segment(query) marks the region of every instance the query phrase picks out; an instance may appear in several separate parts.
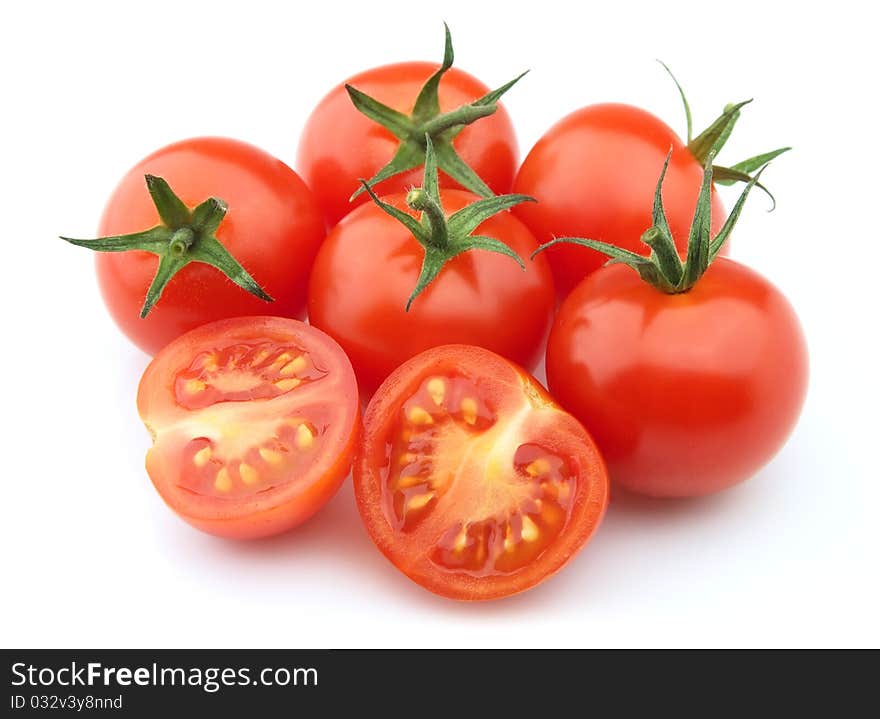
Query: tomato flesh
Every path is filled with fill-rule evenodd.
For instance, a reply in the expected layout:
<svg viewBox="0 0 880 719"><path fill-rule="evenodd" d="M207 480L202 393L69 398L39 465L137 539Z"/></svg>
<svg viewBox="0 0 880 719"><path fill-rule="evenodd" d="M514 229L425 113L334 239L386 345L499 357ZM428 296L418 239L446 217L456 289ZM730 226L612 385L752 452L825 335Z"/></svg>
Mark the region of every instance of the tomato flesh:
<svg viewBox="0 0 880 719"><path fill-rule="evenodd" d="M371 535L385 554L412 579L438 594L461 599L489 599L525 590L559 569L585 541L599 523L608 494L604 466L589 436L573 418L562 411L524 371L488 351L472 347L450 345L425 352L404 365L382 386L367 411L365 441L355 465L355 484L359 505Z"/></svg>
<svg viewBox="0 0 880 719"><path fill-rule="evenodd" d="M328 336L298 321L275 318L244 318L209 324L176 340L158 355L143 377L138 397L139 412L155 438L147 457L147 469L162 498L188 522L211 533L242 538L264 536L288 529L311 515L335 492L348 470L358 426L357 393L353 372L342 352Z"/></svg>

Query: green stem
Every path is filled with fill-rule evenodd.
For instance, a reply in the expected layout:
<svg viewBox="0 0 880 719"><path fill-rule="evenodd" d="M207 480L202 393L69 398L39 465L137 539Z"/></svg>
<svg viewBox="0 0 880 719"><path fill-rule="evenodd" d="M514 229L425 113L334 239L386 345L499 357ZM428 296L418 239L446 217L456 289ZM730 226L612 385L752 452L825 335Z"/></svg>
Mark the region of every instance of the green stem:
<svg viewBox="0 0 880 719"><path fill-rule="evenodd" d="M671 237L666 236L658 226L653 226L645 231L641 237L641 241L653 250L657 259L658 267L662 275L666 278L670 285L675 286L680 281L683 269L681 261Z"/></svg>
<svg viewBox="0 0 880 719"><path fill-rule="evenodd" d="M680 294L689 291L705 273L731 232L739 217L746 198L753 187L758 185L763 168L748 182L719 233L712 240L710 227L711 223L712 184L714 151L710 151L705 163L703 179L689 235L686 259L682 262L669 231L662 205L661 191L666 169L665 164L655 192L654 224L642 234L641 241L653 250L648 257L608 243L587 238L565 237L555 238L539 247L532 255L533 259L539 253L559 243L570 243L595 250L607 256L610 262L624 264L637 272L643 280L665 294Z"/></svg>
<svg viewBox="0 0 880 719"><path fill-rule="evenodd" d="M415 285L406 303L406 312L410 309L413 302L438 276L446 263L466 251L479 250L493 252L510 257L525 271L525 266L518 254L501 240L490 236L472 234L485 220L522 202L535 200L525 195L506 195L478 200L447 216L443 208L438 181L438 160L430 134L424 136L425 157L422 186L411 189L404 199L409 209L422 213L419 220L398 207L383 201L377 196L366 181L361 182L375 204L384 212L405 226L424 250L422 265Z"/></svg>
<svg viewBox="0 0 880 719"><path fill-rule="evenodd" d="M449 244L448 227L445 213L439 203L422 188L414 188L408 192L405 201L410 208L424 213L430 231L429 240L432 245L439 249L446 249Z"/></svg>
<svg viewBox="0 0 880 719"><path fill-rule="evenodd" d="M477 106L473 105L465 105L456 109L437 116L424 123L413 132L413 138L423 139L426 133L434 139L443 132L453 127L467 125L492 114L498 109L496 105Z"/></svg>
<svg viewBox="0 0 880 719"><path fill-rule="evenodd" d="M176 257L181 257L189 250L195 240L195 234L190 227L182 227L173 233L169 242L169 249L172 255Z"/></svg>

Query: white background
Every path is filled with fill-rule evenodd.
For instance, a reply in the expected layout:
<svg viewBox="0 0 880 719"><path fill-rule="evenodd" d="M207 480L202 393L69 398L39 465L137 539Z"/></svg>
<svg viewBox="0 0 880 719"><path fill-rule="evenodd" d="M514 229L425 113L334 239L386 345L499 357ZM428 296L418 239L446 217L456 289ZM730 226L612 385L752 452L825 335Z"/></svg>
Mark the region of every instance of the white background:
<svg viewBox="0 0 880 719"><path fill-rule="evenodd" d="M425 3L264 3L7 3L0 12L2 259L4 417L0 511L2 574L0 641L4 646L303 646L878 645L878 429L877 274L877 42L865 3L778 5L774 3L510 3L444 2L441 13ZM754 97L722 158L729 162L785 144L796 147L764 175L780 203L771 215L761 194L754 194L734 236L733 256L766 274L791 298L804 323L811 351L811 388L799 427L781 454L752 481L713 498L691 502L616 501L596 538L560 575L529 593L496 603L469 606L437 598L404 579L374 548L358 520L349 483L315 519L287 536L254 544L231 544L193 531L164 508L142 468L149 439L134 410L135 385L148 360L115 329L99 298L89 252L63 244L56 235L91 236L110 190L132 164L161 145L190 136L215 134L247 139L292 164L303 119L331 85L368 66L408 59L440 60L443 18L452 26L457 64L495 87L525 68L533 70L507 98L524 153L555 120L586 103L613 100L643 105L683 132L684 120L674 88L654 59L661 57L675 70L689 94L698 129L708 124L727 102ZM723 189L729 207L736 189Z"/></svg>

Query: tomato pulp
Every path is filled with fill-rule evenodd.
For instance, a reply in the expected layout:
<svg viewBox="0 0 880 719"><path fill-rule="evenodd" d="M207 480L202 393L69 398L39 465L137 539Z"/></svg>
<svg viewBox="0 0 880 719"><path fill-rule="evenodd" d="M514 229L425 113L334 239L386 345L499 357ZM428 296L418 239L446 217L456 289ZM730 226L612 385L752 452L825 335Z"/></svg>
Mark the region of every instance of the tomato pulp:
<svg viewBox="0 0 880 719"><path fill-rule="evenodd" d="M546 132L526 157L514 183L513 191L535 197L539 202L519 205L512 210L532 231L542 245L556 237L579 237L602 241L646 255L651 251L640 240L642 233L652 225L652 210L655 187L670 148L672 153L662 190L663 202L673 238L680 251L685 251L703 175L702 167L675 132L655 116L639 108L622 104L599 104L580 109L564 118ZM608 258L590 249L568 244L559 244L546 250L560 297L564 297L586 276L606 263ZM724 208L713 187L712 198L712 235L717 234L726 218Z"/></svg>
<svg viewBox="0 0 880 719"><path fill-rule="evenodd" d="M285 531L307 519L335 493L348 472L359 429L359 404L355 377L345 355L332 339L300 321L271 317L248 317L217 321L183 335L160 352L145 371L138 390L137 408L154 441L146 459L147 472L162 498L183 519L205 532L232 538L257 538Z"/></svg>
<svg viewBox="0 0 880 719"><path fill-rule="evenodd" d="M406 362L384 383L366 409L364 438L353 467L357 503L369 533L382 552L412 580L440 595L469 600L497 598L528 589L560 569L590 537L601 520L607 501L607 477L602 459L584 427L563 411L529 374L497 355L477 347L451 345L432 349Z"/></svg>
<svg viewBox="0 0 880 719"><path fill-rule="evenodd" d="M794 427L806 394L808 370L807 349L798 320L788 301L766 279L739 263L719 256L691 289L681 294L665 294L644 283L635 271L620 264L602 268L583 281L562 304L549 337L546 366L550 390L565 408L581 420L594 437L605 458L612 480L632 491L657 497L687 497L715 492L749 478L778 451Z"/></svg>

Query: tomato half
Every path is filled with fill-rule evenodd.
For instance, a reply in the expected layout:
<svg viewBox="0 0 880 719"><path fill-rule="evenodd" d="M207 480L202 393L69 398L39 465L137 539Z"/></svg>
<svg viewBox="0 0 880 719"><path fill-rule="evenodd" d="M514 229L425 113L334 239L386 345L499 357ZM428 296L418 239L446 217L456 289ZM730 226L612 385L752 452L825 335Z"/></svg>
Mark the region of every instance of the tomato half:
<svg viewBox="0 0 880 719"><path fill-rule="evenodd" d="M377 67L356 75L332 89L321 101L307 120L298 146L297 167L316 195L328 225L332 226L355 207L369 201L365 193L349 203L349 198L360 187L359 180L370 178L393 157L400 142L391 132L359 112L353 105L344 86L349 84L391 108L410 115L423 83L440 67L434 62L406 62ZM519 158L517 142L511 119L505 108L500 104L495 113L463 128L453 141L459 155L497 195L510 191ZM440 112L446 112L483 97L491 89L468 73L452 66L439 83ZM374 190L380 195L401 192L420 183L422 170L418 168L377 183ZM441 172L440 186L462 189L459 184Z"/></svg>
<svg viewBox="0 0 880 719"><path fill-rule="evenodd" d="M119 328L144 351L152 355L176 337L207 322L235 316L274 314L290 317L303 317L308 272L325 232L319 208L307 186L296 173L279 160L254 146L227 138L204 137L181 141L158 150L131 169L111 194L99 227L100 236L123 235L160 225L160 218L143 181L146 173L163 177L190 210L213 195L223 200L229 208L215 236L275 301L271 305L242 290L215 268L201 263L189 263L170 280L156 306L144 320L138 316L158 265L158 256L144 251L96 254L97 277L104 300Z"/></svg>
<svg viewBox="0 0 880 719"><path fill-rule="evenodd" d="M352 469L358 506L371 537L388 559L412 580L439 595L468 600L498 598L531 588L561 568L582 547L598 526L607 503L608 483L602 459L585 429L559 406L528 373L493 353L477 347L453 345L434 348L405 363L383 384L366 409L364 438Z"/></svg>
<svg viewBox="0 0 880 719"><path fill-rule="evenodd" d="M700 164L672 129L655 116L639 108L622 104L599 104L580 109L564 118L545 133L526 157L514 183L514 192L534 196L539 202L519 205L513 211L532 231L541 244L557 237L573 236L602 241L642 254L650 251L640 240L641 234L653 224L651 214L656 183L670 148L672 155L662 189L663 203L675 243L681 251L685 250L703 175ZM546 250L560 296L566 296L580 280L603 265L608 258L595 251L574 245L560 244ZM724 208L713 187L712 204L712 236L719 231L725 219Z"/></svg>
<svg viewBox="0 0 880 719"><path fill-rule="evenodd" d="M249 317L217 321L189 332L165 347L149 365L140 382L137 399L138 411L155 442L145 458L148 474L163 500L181 517L195 527L215 535L236 538L264 537L290 529L311 516L334 494L348 473L359 429L359 404L355 376L343 352L331 338L300 321L273 317Z"/></svg>
<svg viewBox="0 0 880 719"><path fill-rule="evenodd" d="M620 264L601 268L581 283L561 306L549 338L546 367L550 390L560 403L584 423L604 455L612 480L634 492L661 497L685 497L712 493L749 478L780 449L796 423L805 397L808 373L807 350L799 322L790 304L772 284L749 268L725 258L717 258L694 286L683 294L665 294L644 283L635 271Z"/></svg>
<svg viewBox="0 0 880 719"><path fill-rule="evenodd" d="M481 224L473 233L500 239L527 261L524 272L511 257L483 250L468 250L449 261L407 312L406 302L417 282L425 250L403 225L372 203L359 207L331 231L317 256L310 281L308 303L310 322L335 338L348 354L365 394L371 393L399 364L425 350L442 344L459 343L483 346L531 369L540 359L542 344L551 322L555 296L549 266L540 255L532 263L526 259L538 246L530 231L508 211L492 217ZM450 214L479 199L465 191L445 190L441 192L444 207ZM405 205L403 193L382 198L399 209L419 216Z"/></svg>

